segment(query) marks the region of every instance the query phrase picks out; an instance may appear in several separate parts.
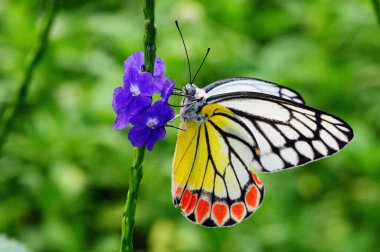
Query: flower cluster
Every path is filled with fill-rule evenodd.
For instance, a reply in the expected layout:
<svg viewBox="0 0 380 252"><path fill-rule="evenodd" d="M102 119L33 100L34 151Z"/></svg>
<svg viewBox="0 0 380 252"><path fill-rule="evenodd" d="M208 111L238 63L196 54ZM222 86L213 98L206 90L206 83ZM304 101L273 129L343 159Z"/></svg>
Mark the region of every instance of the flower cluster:
<svg viewBox="0 0 380 252"><path fill-rule="evenodd" d="M154 72L153 74L144 71L144 54L141 52L136 52L127 58L124 65L123 87L118 87L114 90L112 106L117 116L113 128L120 129L126 128L130 123L134 126L129 130L128 138L133 146L140 147L146 146L148 150L152 150L155 143L164 138L166 133L165 128L166 123L174 118L174 110L168 104L168 100L172 94L174 87L174 82L164 76L166 69L164 62L160 58L156 57L155 61ZM160 94L161 99L152 104L152 97L155 93Z"/></svg>

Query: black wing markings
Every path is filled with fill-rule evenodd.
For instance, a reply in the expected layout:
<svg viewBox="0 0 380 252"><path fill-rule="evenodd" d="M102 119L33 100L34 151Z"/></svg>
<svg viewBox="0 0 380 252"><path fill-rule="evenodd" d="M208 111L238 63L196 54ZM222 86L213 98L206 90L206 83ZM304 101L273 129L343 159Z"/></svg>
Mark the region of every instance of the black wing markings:
<svg viewBox="0 0 380 252"><path fill-rule="evenodd" d="M249 176L252 173L247 165L243 160L241 157L232 146L230 142L228 141L228 137L235 136L224 131L218 126L210 119L208 122L219 132L228 148L228 154L229 160L232 160L232 155L234 155L242 165ZM234 173L236 179L239 185L241 191L241 195L244 196L244 192L246 188L246 186L250 184L249 181L246 185L242 185L236 173L236 169L234 164L232 162L229 163ZM254 158L256 155L255 151L246 141L239 139L241 138L235 138L240 141L247 146L251 151ZM224 177L225 179L225 175L224 173Z"/></svg>
<svg viewBox="0 0 380 252"><path fill-rule="evenodd" d="M199 143L200 134L201 130L201 127L198 128L197 136L197 140L196 144L195 155L194 155L195 157L193 161L191 169L185 185L184 186L184 190L182 192L180 198L179 196L178 202L181 202L184 192L185 192L185 188L187 188L188 182L194 169L194 166L196 159Z"/></svg>
<svg viewBox="0 0 380 252"><path fill-rule="evenodd" d="M193 135L192 139L186 149L179 162L177 166L176 168L175 166L174 173L175 174L178 168L182 162L182 161L191 145L195 138L195 137L199 131L201 129L198 129L198 131L194 133L194 137Z"/></svg>
<svg viewBox="0 0 380 252"><path fill-rule="evenodd" d="M274 170L274 171L302 165L314 160L331 155L344 147L353 137L353 132L350 126L342 120L335 116L301 104L298 104L289 100L280 98L265 94L249 92L237 92L233 93L223 94L208 97L206 103L217 103L237 99L260 99L275 102L289 112L290 117L286 122L274 120L257 116L226 106L229 109L235 114L250 121L254 127L270 145L271 152L276 154L286 165L282 168ZM286 125L296 132L297 132L299 136L293 140L285 136L286 142L282 148L291 147L297 154L298 158L298 162L295 166L283 158L282 158L279 152L281 148L275 147L270 139L266 135L256 121L266 122L284 137L283 131L279 130L279 125ZM305 141L312 149L313 158L307 157L305 153L299 152L295 146L295 142ZM303 133L290 123L291 120L295 120L311 131L313 135L311 138L307 138ZM339 149L333 149L320 135L323 130L338 144ZM306 116L314 122L315 122L317 128L315 130L295 116L296 112ZM332 125L337 130L347 138L347 141L343 141L330 130L322 125L322 121ZM321 141L327 149L327 154L322 154L315 146L312 142L315 141ZM314 112L314 115L300 112L299 110L293 109L288 106L292 106L307 111ZM256 159L263 168L264 171L268 171L262 163L260 159L256 157ZM330 116L334 121L323 119L322 116Z"/></svg>

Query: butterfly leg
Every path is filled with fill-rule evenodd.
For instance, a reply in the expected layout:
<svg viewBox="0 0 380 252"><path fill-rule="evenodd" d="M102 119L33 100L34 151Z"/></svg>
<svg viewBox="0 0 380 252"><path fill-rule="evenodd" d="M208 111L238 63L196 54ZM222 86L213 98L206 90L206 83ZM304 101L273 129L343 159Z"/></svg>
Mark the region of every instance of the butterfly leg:
<svg viewBox="0 0 380 252"><path fill-rule="evenodd" d="M182 128L172 125L166 125L166 127L171 127L182 131L186 131L187 127L186 126L186 120L183 120L183 122L184 128ZM179 118L181 114L178 114L176 115L175 116L172 120L169 121L171 122L178 118L178 116Z"/></svg>
<svg viewBox="0 0 380 252"><path fill-rule="evenodd" d="M182 131L186 131L187 130L173 125L166 125L166 127L169 127L177 129Z"/></svg>

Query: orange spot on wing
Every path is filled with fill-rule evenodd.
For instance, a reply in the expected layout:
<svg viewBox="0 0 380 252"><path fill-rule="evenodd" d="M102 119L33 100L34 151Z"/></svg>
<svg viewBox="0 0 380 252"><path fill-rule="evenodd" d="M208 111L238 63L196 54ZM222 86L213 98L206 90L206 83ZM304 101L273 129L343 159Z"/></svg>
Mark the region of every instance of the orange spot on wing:
<svg viewBox="0 0 380 252"><path fill-rule="evenodd" d="M197 201L197 197L194 193L193 195L192 193L190 201L185 211L186 214L188 215L192 213L195 207Z"/></svg>
<svg viewBox="0 0 380 252"><path fill-rule="evenodd" d="M260 193L256 186L252 185L249 189L245 196L245 202L247 203L248 207L253 209L257 207L259 203Z"/></svg>
<svg viewBox="0 0 380 252"><path fill-rule="evenodd" d="M226 220L227 220L228 216L228 207L226 204L222 203L214 203L213 205L212 212L215 222L219 225L223 225Z"/></svg>
<svg viewBox="0 0 380 252"><path fill-rule="evenodd" d="M191 196L191 192L187 189L186 189L182 197L180 205L181 205L182 209L182 210L186 209L190 201Z"/></svg>
<svg viewBox="0 0 380 252"><path fill-rule="evenodd" d="M198 204L196 210L196 222L198 223L202 223L204 220L209 214L211 206L209 202L208 201L204 199L200 199L198 202Z"/></svg>
<svg viewBox="0 0 380 252"><path fill-rule="evenodd" d="M245 215L246 211L245 207L243 203L234 203L231 207L231 213L233 218L238 222L240 222L243 218Z"/></svg>
<svg viewBox="0 0 380 252"><path fill-rule="evenodd" d="M183 189L182 187L177 187L175 190L175 194L174 192L175 196L180 197L182 195Z"/></svg>
<svg viewBox="0 0 380 252"><path fill-rule="evenodd" d="M262 187L264 184L263 183L258 177L255 173L252 173L252 176L256 184L260 187Z"/></svg>

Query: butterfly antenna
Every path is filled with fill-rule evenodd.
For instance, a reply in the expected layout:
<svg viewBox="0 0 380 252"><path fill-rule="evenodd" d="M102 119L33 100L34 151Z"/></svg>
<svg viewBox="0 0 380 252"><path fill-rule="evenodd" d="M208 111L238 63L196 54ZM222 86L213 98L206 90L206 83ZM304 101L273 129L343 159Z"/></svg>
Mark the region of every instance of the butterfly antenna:
<svg viewBox="0 0 380 252"><path fill-rule="evenodd" d="M180 34L182 40L186 55L188 64L189 76L190 82L188 83L192 83L191 80L192 79L191 76L191 70L189 58L187 49L185 43L183 36L181 31L177 20L176 19L175 23L178 30Z"/></svg>
<svg viewBox="0 0 380 252"><path fill-rule="evenodd" d="M190 83L193 83L195 79L203 65L210 51L210 48L208 48L205 56L195 75L193 79Z"/></svg>

